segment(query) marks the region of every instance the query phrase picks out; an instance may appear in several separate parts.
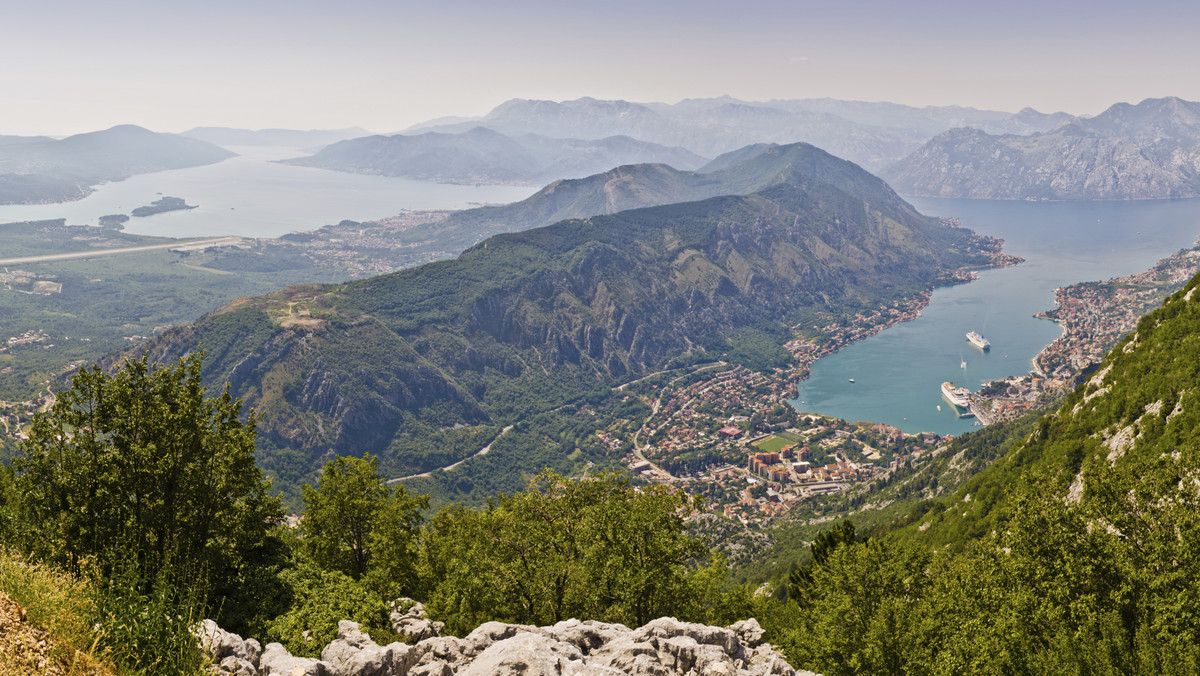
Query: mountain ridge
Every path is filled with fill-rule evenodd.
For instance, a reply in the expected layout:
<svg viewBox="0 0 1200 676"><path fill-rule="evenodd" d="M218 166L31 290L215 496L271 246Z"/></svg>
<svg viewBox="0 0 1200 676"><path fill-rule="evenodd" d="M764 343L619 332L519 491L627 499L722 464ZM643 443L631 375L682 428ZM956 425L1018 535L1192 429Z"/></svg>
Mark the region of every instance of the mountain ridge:
<svg viewBox="0 0 1200 676"><path fill-rule="evenodd" d="M416 135L374 136L337 142L310 156L280 160L286 164L350 172L396 176L447 183L483 184L539 184L548 180L585 176L618 165L651 162L667 163L685 170L701 166L706 160L688 151L635 140L627 136L611 136L596 140L566 139L530 134L510 136L484 126L475 126L462 133L428 132Z"/></svg>
<svg viewBox="0 0 1200 676"><path fill-rule="evenodd" d="M232 152L206 142L177 135L157 133L135 125L119 125L106 130L78 134L61 139L33 140L0 145L0 204L21 204L66 201L86 196L94 185L108 181L118 181L138 174L210 164L235 156Z"/></svg>
<svg viewBox="0 0 1200 676"><path fill-rule="evenodd" d="M510 135L527 133L587 139L620 134L661 145L682 147L708 158L754 143L769 142L788 144L803 140L874 171L901 159L937 133L956 126L975 125L996 132L1046 131L1071 117L1063 113L1046 115L1028 109L1017 114L950 106L918 108L882 102L843 101L832 99L772 100L765 102L748 102L725 96L708 99L686 99L675 104L599 100L588 97L563 102L512 98L481 117L443 123L432 121L410 127L402 132L435 131L460 132L481 124Z"/></svg>
<svg viewBox="0 0 1200 676"><path fill-rule="evenodd" d="M1053 130L1027 136L990 134L969 127L946 131L881 173L901 193L922 196L992 199L1146 199L1200 197L1200 104L1171 97L1145 100L1136 105L1119 102L1094 118L1072 120Z"/></svg>

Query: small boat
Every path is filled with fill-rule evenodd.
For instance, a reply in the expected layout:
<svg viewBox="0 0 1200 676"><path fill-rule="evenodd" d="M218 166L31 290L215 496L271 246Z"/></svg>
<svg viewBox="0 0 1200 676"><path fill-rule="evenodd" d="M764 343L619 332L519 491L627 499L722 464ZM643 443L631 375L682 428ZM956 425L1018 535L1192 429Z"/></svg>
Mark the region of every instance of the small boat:
<svg viewBox="0 0 1200 676"><path fill-rule="evenodd" d="M962 360L960 367L963 369L967 368L966 367L966 363L965 360Z"/></svg>
<svg viewBox="0 0 1200 676"><path fill-rule="evenodd" d="M940 412L942 409L942 408L939 403L937 406L937 410Z"/></svg>
<svg viewBox="0 0 1200 676"><path fill-rule="evenodd" d="M855 383L855 379L853 378L849 378L849 383Z"/></svg>

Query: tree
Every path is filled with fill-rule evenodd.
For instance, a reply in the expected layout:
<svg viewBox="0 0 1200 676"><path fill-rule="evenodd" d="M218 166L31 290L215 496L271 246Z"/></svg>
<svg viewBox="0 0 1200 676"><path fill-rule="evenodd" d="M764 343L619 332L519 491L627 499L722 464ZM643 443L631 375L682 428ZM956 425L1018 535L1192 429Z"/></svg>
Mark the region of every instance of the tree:
<svg viewBox="0 0 1200 676"><path fill-rule="evenodd" d="M789 574L787 589L789 598L795 600L803 606L807 605L811 600L809 597L813 584L814 569L824 566L832 553L838 548L856 542L855 526L851 520L844 520L833 528L818 533L810 547L811 560L802 566L792 570Z"/></svg>
<svg viewBox="0 0 1200 676"><path fill-rule="evenodd" d="M428 506L428 495L410 496L402 485L392 489L383 483L378 471L378 458L368 453L361 458L339 457L328 462L319 478L317 488L304 485L305 516L303 531L305 546L313 560L324 569L340 571L358 580L368 577L371 586L387 596L410 592L416 580L414 542L422 519L420 511Z"/></svg>
<svg viewBox="0 0 1200 676"><path fill-rule="evenodd" d="M470 510L457 506L439 512L422 534L422 571L431 584L430 608L454 630L469 630L482 621L495 620L547 625L571 617L586 617L610 621L643 624L652 618L703 607L694 596L700 587L690 584L690 564L708 553L706 546L686 534L680 512L690 507L689 497L661 486L637 488L616 473L574 480L547 471L532 480L526 491L499 499L485 510Z"/></svg>
<svg viewBox="0 0 1200 676"><path fill-rule="evenodd" d="M243 422L240 400L232 399L227 386L220 396L208 398L201 381L202 351L167 366L150 366L147 357L126 361L111 375L98 366L76 373L68 390L59 393L50 411L35 415L22 455L13 461L25 521L38 527L23 540L28 554L60 563L77 572L84 560L94 560L107 575L116 567L133 572L143 588L152 588L171 569L196 580L234 570L245 563L245 554L261 546L271 525L282 516L278 500L269 495L269 485L254 462L255 424L252 412Z"/></svg>

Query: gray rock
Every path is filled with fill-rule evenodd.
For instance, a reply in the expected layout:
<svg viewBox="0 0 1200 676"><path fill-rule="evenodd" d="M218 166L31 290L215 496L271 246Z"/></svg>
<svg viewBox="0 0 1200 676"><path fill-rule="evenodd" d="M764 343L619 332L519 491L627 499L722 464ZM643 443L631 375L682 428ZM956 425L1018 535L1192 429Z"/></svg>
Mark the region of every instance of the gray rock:
<svg viewBox="0 0 1200 676"><path fill-rule="evenodd" d="M344 620L339 622L338 638L329 644L322 652L322 661L328 663L334 676L398 676L406 670L410 647L401 643L393 643L386 646L378 646L355 622Z"/></svg>
<svg viewBox="0 0 1200 676"><path fill-rule="evenodd" d="M262 654L259 666L259 676L334 676L329 664L319 660L293 656L279 643L269 643Z"/></svg>
<svg viewBox="0 0 1200 676"><path fill-rule="evenodd" d="M408 656L410 674L417 673L412 670L421 667L443 663L455 669L462 665L471 656L468 654L469 646L465 640L454 637L434 637L422 641L412 646Z"/></svg>
<svg viewBox="0 0 1200 676"><path fill-rule="evenodd" d="M258 670L247 660L230 655L226 657L213 666L215 673L224 676L258 676Z"/></svg>
<svg viewBox="0 0 1200 676"><path fill-rule="evenodd" d="M428 663L413 667L407 671L406 676L454 676L454 669L448 664L442 661L436 660Z"/></svg>
<svg viewBox="0 0 1200 676"><path fill-rule="evenodd" d="M569 619L541 629L544 634L557 640L573 644L585 655L586 655L621 636L627 635L632 631L623 624L612 624L594 621L580 621L576 619Z"/></svg>
<svg viewBox="0 0 1200 676"><path fill-rule="evenodd" d="M249 660L255 667L257 669L259 665L261 656L263 649L259 641L255 639L251 638L249 639L245 639L244 644Z"/></svg>
<svg viewBox="0 0 1200 676"><path fill-rule="evenodd" d="M423 605L409 598L401 598L393 602L390 617L393 629L397 633L410 638L413 643L430 638L440 636L445 623L429 620Z"/></svg>
<svg viewBox="0 0 1200 676"><path fill-rule="evenodd" d="M508 624L499 622L486 622L475 629L463 639L464 644L462 648L464 655L468 657L473 657L483 652L495 643L526 632L535 633L543 633L542 629L529 625Z"/></svg>
<svg viewBox="0 0 1200 676"><path fill-rule="evenodd" d="M805 671L796 672L770 644L762 644L751 651L748 656L749 667L746 673L750 676L819 676L813 672Z"/></svg>
<svg viewBox="0 0 1200 676"><path fill-rule="evenodd" d="M674 673L663 665L656 646L648 642L635 641L631 636L623 636L605 645L594 653L587 661L587 665L615 670L627 674L643 674L653 676L668 676Z"/></svg>
<svg viewBox="0 0 1200 676"><path fill-rule="evenodd" d="M762 642L765 632L754 617L731 624L728 628L736 634L741 644L747 649L751 649L759 646Z"/></svg>
<svg viewBox="0 0 1200 676"><path fill-rule="evenodd" d="M735 658L743 658L744 652L736 634L729 629L698 624L681 622L670 616L651 621L631 634L632 640L649 642L657 647L660 641L673 637L688 636L700 644L719 646L728 656Z"/></svg>
<svg viewBox="0 0 1200 676"><path fill-rule="evenodd" d="M565 674L573 674L582 666L583 654L573 645L537 633L525 632L496 642L481 653L468 666L456 672L462 676L561 676Z"/></svg>
<svg viewBox="0 0 1200 676"><path fill-rule="evenodd" d="M192 627L193 634L198 638L201 648L212 662L214 672L223 676L257 676L260 649L256 640L244 641L239 635L223 630L212 619L206 619Z"/></svg>
<svg viewBox="0 0 1200 676"><path fill-rule="evenodd" d="M256 640L246 640L222 630L209 619L192 629L213 661L213 672L222 676L456 676L510 675L535 676L814 676L811 672L794 670L774 647L762 642L764 631L755 619L744 620L725 628L689 623L666 616L633 630L623 625L573 619L545 627L489 622L479 626L466 637L434 636L409 645L399 642L380 647L353 621L340 621L337 639L324 648L321 660L291 656L279 643L271 643L263 652ZM408 618L425 621L424 608L418 608Z"/></svg>

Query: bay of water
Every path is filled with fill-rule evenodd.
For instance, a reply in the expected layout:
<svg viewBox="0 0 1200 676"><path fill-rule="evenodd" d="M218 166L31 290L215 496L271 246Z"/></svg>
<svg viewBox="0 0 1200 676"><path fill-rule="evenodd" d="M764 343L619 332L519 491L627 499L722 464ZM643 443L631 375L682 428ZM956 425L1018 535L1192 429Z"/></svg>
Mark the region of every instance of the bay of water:
<svg viewBox="0 0 1200 676"><path fill-rule="evenodd" d="M363 175L273 163L269 160L301 156L301 150L273 147L232 148L241 155L212 165L138 175L122 181L100 185L89 197L73 202L43 205L0 205L0 223L65 218L70 225L97 225L100 215L130 213L135 207L148 205L162 196L179 197L198 208L130 219L124 226L128 233L174 237L222 236L275 237L294 231L312 230L347 219L365 221L394 216L403 210L462 209L481 203L507 203L522 200L536 191L535 187L450 185L392 177Z"/></svg>
<svg viewBox="0 0 1200 676"><path fill-rule="evenodd" d="M810 377L800 384L793 405L801 411L890 424L908 432L926 431L956 435L973 429L973 419L960 419L940 395L940 383L948 380L976 391L983 382L1028 373L1033 357L1062 333L1057 323L1033 318L1032 314L1055 307L1054 289L1079 282L1109 279L1146 270L1167 255L1193 244L1200 232L1200 200L1165 200L1113 202L1027 202L909 198L924 214L959 217L964 225L977 232L1006 239L1005 252L1024 257L1027 262L1014 267L981 271L977 282L937 290L919 318L895 326L815 362ZM965 333L977 330L993 344L990 352L982 352L966 342Z"/></svg>

